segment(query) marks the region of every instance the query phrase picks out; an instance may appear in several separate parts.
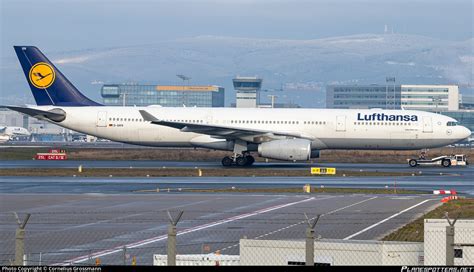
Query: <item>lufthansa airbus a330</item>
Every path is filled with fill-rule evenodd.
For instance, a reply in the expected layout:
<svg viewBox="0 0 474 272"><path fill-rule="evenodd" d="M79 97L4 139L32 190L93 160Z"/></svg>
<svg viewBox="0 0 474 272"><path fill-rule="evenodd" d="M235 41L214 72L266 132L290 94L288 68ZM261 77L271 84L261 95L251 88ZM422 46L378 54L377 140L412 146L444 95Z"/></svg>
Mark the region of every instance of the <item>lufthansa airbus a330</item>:
<svg viewBox="0 0 474 272"><path fill-rule="evenodd" d="M319 151L325 149L405 150L441 147L455 143L471 136L471 131L452 118L443 115L421 111L369 109L365 110L345 109L290 109L256 108L228 108L164 107L157 106L139 107L116 107L104 106L91 100L78 91L54 65L35 46L14 46L15 50L36 102L38 106L3 106L5 107L76 131L119 142L156 147L196 147L230 151L233 155L222 158L223 166L250 166L254 161L253 152L264 158L292 161L303 161L319 157Z"/></svg>

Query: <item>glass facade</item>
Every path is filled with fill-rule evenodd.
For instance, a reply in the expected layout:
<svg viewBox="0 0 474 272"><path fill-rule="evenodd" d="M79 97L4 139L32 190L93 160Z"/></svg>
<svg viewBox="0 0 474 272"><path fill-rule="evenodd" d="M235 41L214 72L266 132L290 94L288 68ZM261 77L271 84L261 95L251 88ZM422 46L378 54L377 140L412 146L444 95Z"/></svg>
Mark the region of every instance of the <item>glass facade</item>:
<svg viewBox="0 0 474 272"><path fill-rule="evenodd" d="M139 106L160 105L164 107L181 107L184 105L188 107L224 107L224 88L217 86L168 86L154 85L108 84L102 86L101 95L103 99L103 103L108 106Z"/></svg>
<svg viewBox="0 0 474 272"><path fill-rule="evenodd" d="M260 89L261 87L261 81L253 82L246 82L238 81L234 80L233 84L235 89L243 88Z"/></svg>
<svg viewBox="0 0 474 272"><path fill-rule="evenodd" d="M460 108L465 109L469 109L474 110L474 95L462 95L460 100L461 100L460 104Z"/></svg>
<svg viewBox="0 0 474 272"><path fill-rule="evenodd" d="M401 104L404 109L431 111L437 112L444 111L454 111L459 109L459 91L458 86L454 85L402 85L401 91L402 93Z"/></svg>
<svg viewBox="0 0 474 272"><path fill-rule="evenodd" d="M444 110L448 110L449 106L449 88L440 86L441 87L431 86L413 86L411 87L406 87L402 88L402 107L407 109L424 110L432 110L437 111Z"/></svg>
<svg viewBox="0 0 474 272"><path fill-rule="evenodd" d="M387 109L400 108L401 98L401 90L400 85L396 86L390 85L386 86L378 85L369 85L365 86L351 85L345 86L327 86L326 102L327 108L341 108L345 109L352 108L380 108Z"/></svg>
<svg viewBox="0 0 474 272"><path fill-rule="evenodd" d="M406 109L432 111L451 111L459 109L458 94L458 87L454 85L389 85L365 85L367 86L352 85L328 86L327 91L326 104L328 108L361 108Z"/></svg>

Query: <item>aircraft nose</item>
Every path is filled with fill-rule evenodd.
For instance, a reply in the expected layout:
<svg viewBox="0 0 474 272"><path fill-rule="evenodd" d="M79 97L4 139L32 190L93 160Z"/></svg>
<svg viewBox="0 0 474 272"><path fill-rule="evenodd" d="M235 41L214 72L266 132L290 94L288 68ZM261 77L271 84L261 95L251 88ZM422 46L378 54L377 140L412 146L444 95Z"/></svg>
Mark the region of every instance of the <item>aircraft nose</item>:
<svg viewBox="0 0 474 272"><path fill-rule="evenodd" d="M465 139L471 136L471 131L467 128L463 126L461 127L461 131L460 135L462 139Z"/></svg>

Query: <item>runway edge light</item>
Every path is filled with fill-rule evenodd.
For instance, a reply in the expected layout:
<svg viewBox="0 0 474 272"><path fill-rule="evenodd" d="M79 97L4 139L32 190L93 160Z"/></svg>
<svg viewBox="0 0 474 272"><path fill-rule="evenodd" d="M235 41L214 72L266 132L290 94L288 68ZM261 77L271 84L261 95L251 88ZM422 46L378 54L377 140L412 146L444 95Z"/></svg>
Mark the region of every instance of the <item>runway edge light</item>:
<svg viewBox="0 0 474 272"><path fill-rule="evenodd" d="M303 191L306 193L310 193L311 192L311 188L310 184L305 184L303 187Z"/></svg>

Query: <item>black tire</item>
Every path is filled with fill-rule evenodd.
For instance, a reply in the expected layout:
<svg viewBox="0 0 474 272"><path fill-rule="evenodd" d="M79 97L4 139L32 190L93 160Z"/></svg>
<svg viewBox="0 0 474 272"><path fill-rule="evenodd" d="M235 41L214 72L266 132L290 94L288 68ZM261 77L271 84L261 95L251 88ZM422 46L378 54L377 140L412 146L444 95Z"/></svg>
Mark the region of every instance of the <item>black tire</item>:
<svg viewBox="0 0 474 272"><path fill-rule="evenodd" d="M250 155L246 156L247 160L247 164L246 164L247 166L251 166L255 161L254 157Z"/></svg>
<svg viewBox="0 0 474 272"><path fill-rule="evenodd" d="M418 164L416 160L415 159L411 159L410 161L409 159L409 165L412 167L416 167Z"/></svg>
<svg viewBox="0 0 474 272"><path fill-rule="evenodd" d="M443 167L450 167L451 165L451 161L446 159L443 159L441 163Z"/></svg>
<svg viewBox="0 0 474 272"><path fill-rule="evenodd" d="M229 157L227 156L222 159L222 164L224 167L228 167L232 166L233 160Z"/></svg>
<svg viewBox="0 0 474 272"><path fill-rule="evenodd" d="M237 158L236 161L236 165L240 167L242 167L246 166L248 161L247 157L243 156L241 156Z"/></svg>

